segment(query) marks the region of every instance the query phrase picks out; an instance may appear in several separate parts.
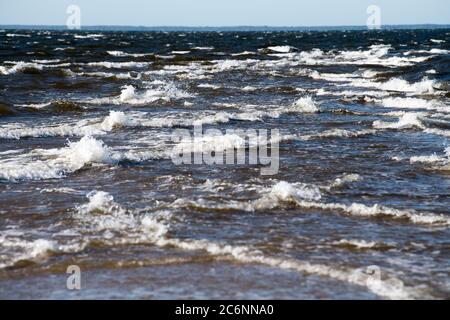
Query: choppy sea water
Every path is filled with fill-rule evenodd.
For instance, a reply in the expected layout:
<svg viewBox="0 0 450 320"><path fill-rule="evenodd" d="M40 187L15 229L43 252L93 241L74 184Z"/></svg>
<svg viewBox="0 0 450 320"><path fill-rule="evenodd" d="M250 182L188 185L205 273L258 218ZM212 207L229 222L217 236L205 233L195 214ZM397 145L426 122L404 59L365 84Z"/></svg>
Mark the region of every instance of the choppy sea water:
<svg viewBox="0 0 450 320"><path fill-rule="evenodd" d="M450 160L449 49L450 29L441 30L305 32L90 32L0 30L0 264L0 298L160 298L263 299L320 298L405 299L450 297ZM219 129L224 135L204 136L191 146L193 150L249 149L247 144L225 129L280 129L278 174L261 176L261 165L175 165L171 158L176 143L171 138L175 129L193 130L193 125L202 125L204 129ZM81 270L81 290L69 291L66 287L68 265L78 265Z"/></svg>

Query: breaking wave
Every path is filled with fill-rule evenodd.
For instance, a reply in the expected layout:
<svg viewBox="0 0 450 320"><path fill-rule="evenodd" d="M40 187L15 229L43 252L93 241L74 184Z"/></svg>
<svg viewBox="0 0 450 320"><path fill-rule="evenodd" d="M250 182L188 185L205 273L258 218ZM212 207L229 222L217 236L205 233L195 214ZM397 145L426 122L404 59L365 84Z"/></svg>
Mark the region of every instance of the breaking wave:
<svg viewBox="0 0 450 320"><path fill-rule="evenodd" d="M115 128L139 125L133 118L120 111L110 111L110 114L101 121L97 122L94 120L82 120L74 124L64 124L48 126L27 127L23 124L10 124L0 127L0 138L7 139L19 139L31 137L43 137L66 136L90 136L103 135Z"/></svg>
<svg viewBox="0 0 450 320"><path fill-rule="evenodd" d="M398 122L385 122L378 120L373 123L373 127L380 129L407 129L416 127L421 129L425 128L421 120L421 114L419 113L404 113L401 117Z"/></svg>
<svg viewBox="0 0 450 320"><path fill-rule="evenodd" d="M436 154L424 156L414 156L410 158L410 163L415 164L415 163L426 164L431 165L431 169L438 170L446 171L450 171L450 147L449 147L445 149L445 156L440 156Z"/></svg>
<svg viewBox="0 0 450 320"><path fill-rule="evenodd" d="M79 221L78 229L84 236L83 240L79 239L67 244L59 243L55 240L40 239L33 241L26 241L4 237L0 238L1 247L12 246L21 247L23 253L6 259L7 263L0 265L2 267L13 265L22 260L36 260L40 257L44 257L50 253L83 251L89 244L95 241L100 241L108 245L131 244L152 244L159 247L171 247L191 251L204 251L213 256L222 256L242 263L253 264L261 264L274 268L278 268L303 273L307 275L317 275L330 278L364 287L382 297L393 299L409 299L417 297L423 297L423 293L417 288L404 286L399 279L389 276L382 279L373 279L364 272L365 268L350 269L337 266L315 263L284 257L271 257L250 246L238 246L201 239L181 239L170 237L169 232L171 215L163 212L153 214L134 212L127 209L115 202L113 196L106 192L100 191L93 191L87 195L88 203L78 206L73 217ZM368 243L360 241L357 243L353 241L349 243L365 247L374 247ZM283 194L291 187L280 184L278 191ZM315 197L315 195L302 193L298 196ZM292 190L288 193L298 194L299 190Z"/></svg>
<svg viewBox="0 0 450 320"><path fill-rule="evenodd" d="M116 97L110 98L98 98L91 100L85 101L86 103L99 104L116 104L116 105L124 103L134 105L143 105L159 101L163 101L168 102L174 99L178 99L189 98L193 96L193 95L177 88L175 85L168 83L164 83L154 88L147 89L143 92L136 92L136 88L131 85L127 85L123 87L120 95Z"/></svg>
<svg viewBox="0 0 450 320"><path fill-rule="evenodd" d="M29 179L33 180L46 179L61 178L67 174L74 172L82 168L86 165L95 163L102 164L107 164L116 163L117 161L109 148L101 141L86 135L77 142L69 142L67 147L60 149L54 149L44 150L42 154L49 159L43 160L33 160L27 157L14 158L10 159L2 160L0 171L0 179L15 181L16 180Z"/></svg>
<svg viewBox="0 0 450 320"><path fill-rule="evenodd" d="M294 102L294 103L289 109L290 112L309 113L316 113L320 112L320 110L316 103L314 101L312 97L308 96L307 97L303 97Z"/></svg>
<svg viewBox="0 0 450 320"><path fill-rule="evenodd" d="M292 184L281 181L267 191L264 191L259 199L247 202L231 201L224 203L219 203L208 201L201 199L194 201L183 199L176 200L172 205L173 207L213 208L218 210L223 209L230 209L246 211L259 211L277 208L285 205L292 204L304 209L314 209L335 212L339 212L357 217L388 217L394 219L399 219L409 221L413 223L429 225L438 225L450 226L450 219L444 215L429 213L420 213L413 210L403 210L390 208L376 204L372 206L358 203L347 204L337 203L328 203L318 202L321 198L320 190L315 186L310 186L302 184Z"/></svg>

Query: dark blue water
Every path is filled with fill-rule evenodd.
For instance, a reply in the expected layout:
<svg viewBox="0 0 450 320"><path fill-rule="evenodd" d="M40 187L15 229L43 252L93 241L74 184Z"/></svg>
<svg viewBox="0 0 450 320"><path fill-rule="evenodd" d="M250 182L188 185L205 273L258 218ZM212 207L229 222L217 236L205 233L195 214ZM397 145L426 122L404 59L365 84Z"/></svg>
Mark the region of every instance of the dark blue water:
<svg viewBox="0 0 450 320"><path fill-rule="evenodd" d="M450 293L450 182L449 29L427 30L289 32L115 32L4 30L0 31L0 295L4 298L353 298L371 299L448 298ZM249 152L251 143L225 130L279 130L279 168L273 175L261 175L262 164L176 164L171 160L181 142L173 140L173 133L180 129L193 134L194 125L202 125L204 136L181 146L195 155L200 148L214 154L230 149ZM80 266L83 289L69 292L66 287L67 265Z"/></svg>

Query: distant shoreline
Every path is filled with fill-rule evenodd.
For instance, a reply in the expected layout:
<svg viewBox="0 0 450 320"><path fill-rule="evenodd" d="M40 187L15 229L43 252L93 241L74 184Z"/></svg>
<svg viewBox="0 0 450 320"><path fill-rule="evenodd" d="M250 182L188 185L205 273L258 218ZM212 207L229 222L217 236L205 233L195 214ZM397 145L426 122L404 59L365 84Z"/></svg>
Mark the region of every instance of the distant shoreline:
<svg viewBox="0 0 450 320"><path fill-rule="evenodd" d="M366 26L299 26L295 27L281 26L221 26L215 27L209 26L201 27L179 26L155 26L151 27L141 26L109 26L105 25L93 26L84 26L79 30L68 30L66 26L62 25L0 25L0 29L17 30L56 30L79 31L161 31L165 32L170 31L205 32L216 32L220 31L229 32L242 32L281 31L302 31L306 32L313 31L359 31L368 30ZM414 25L386 25L382 26L381 30L392 30L435 29L450 29L450 24L418 24Z"/></svg>

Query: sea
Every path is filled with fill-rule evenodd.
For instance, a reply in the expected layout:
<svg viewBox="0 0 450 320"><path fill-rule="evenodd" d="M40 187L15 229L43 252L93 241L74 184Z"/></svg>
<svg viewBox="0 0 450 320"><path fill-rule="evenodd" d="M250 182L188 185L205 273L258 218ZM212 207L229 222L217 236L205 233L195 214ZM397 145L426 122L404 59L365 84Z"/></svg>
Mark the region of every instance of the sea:
<svg viewBox="0 0 450 320"><path fill-rule="evenodd" d="M379 30L182 30L110 30L0 29L0 299L450 299L450 28L418 28ZM252 151L266 148L274 170L263 173L268 161L245 161ZM205 161L224 156L230 151L244 155L243 161ZM255 140L237 133L267 132L267 139Z"/></svg>

